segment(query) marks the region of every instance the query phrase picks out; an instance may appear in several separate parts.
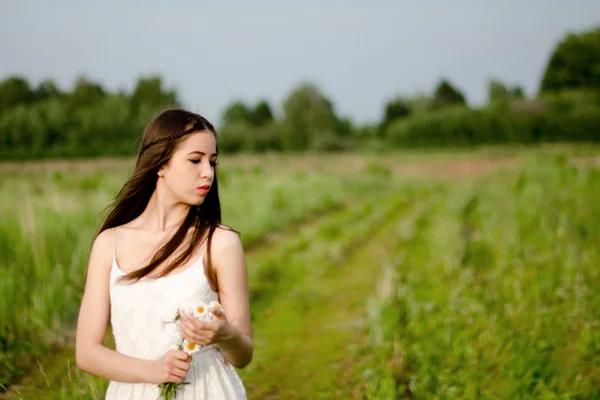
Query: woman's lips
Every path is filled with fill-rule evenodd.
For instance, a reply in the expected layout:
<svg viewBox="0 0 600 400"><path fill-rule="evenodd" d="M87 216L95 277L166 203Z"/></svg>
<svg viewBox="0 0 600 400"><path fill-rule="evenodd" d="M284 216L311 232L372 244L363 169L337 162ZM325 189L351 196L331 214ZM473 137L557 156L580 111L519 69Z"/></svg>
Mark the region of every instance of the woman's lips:
<svg viewBox="0 0 600 400"><path fill-rule="evenodd" d="M205 194L209 192L210 187L209 185L205 185L197 188L198 192Z"/></svg>

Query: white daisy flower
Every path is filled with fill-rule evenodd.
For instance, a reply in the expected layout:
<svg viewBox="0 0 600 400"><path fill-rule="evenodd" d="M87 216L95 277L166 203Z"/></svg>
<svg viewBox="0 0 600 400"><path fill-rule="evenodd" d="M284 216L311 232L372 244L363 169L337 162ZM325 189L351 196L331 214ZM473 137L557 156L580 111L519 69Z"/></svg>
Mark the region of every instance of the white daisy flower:
<svg viewBox="0 0 600 400"><path fill-rule="evenodd" d="M201 347L201 346L191 342L184 340L183 343L183 351L184 351L189 354L192 355L199 351Z"/></svg>
<svg viewBox="0 0 600 400"><path fill-rule="evenodd" d="M205 320L207 315L209 311L208 307L205 302L200 302L195 305L193 312L193 315L197 318L201 320Z"/></svg>

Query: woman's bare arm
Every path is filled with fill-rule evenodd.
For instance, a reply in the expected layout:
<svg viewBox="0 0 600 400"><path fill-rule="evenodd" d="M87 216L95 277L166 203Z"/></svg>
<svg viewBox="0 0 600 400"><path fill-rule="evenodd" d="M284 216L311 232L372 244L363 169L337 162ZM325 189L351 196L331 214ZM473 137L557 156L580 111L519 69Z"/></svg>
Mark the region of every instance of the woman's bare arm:
<svg viewBox="0 0 600 400"><path fill-rule="evenodd" d="M104 230L96 239L93 245L88 265L88 271L83 298L81 304L78 320L76 336L76 362L80 369L91 374L110 380L125 382L134 382L158 383L174 381L178 383L177 374L183 377L189 368L189 363L181 360L189 360L189 356L183 352L172 351L166 354L159 362L139 359L125 355L104 346L104 341L110 310L109 282L112 263L113 247L112 234L111 230Z"/></svg>
<svg viewBox="0 0 600 400"><path fill-rule="evenodd" d="M243 368L251 362L253 355L253 344L249 305L246 262L241 241L237 233L226 229L218 229L215 233L211 250L211 256L217 274L220 302L223 307L230 329L226 330L231 333L228 338L217 344L228 362L238 368Z"/></svg>

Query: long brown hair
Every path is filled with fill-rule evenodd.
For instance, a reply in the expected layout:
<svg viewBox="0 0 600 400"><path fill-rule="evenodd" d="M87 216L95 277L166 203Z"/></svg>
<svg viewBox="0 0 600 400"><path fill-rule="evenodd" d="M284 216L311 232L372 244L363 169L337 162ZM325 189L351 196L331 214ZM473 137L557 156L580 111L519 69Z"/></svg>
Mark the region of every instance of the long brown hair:
<svg viewBox="0 0 600 400"><path fill-rule="evenodd" d="M108 207L109 211L102 224L98 234L105 230L130 222L144 211L156 187L158 170L170 160L177 146L189 133L207 130L217 136L214 126L201 115L177 108L170 108L156 115L148 124L144 130L134 171L116 196L112 204ZM127 281L138 281L151 273L177 250L188 235L190 228L194 228L192 236L187 247L174 262L167 266L157 277L165 276L188 260L206 240L207 256L205 266L206 275L213 290L218 291L218 285L215 273L211 263L210 250L213 233L221 223L221 209L218 191L217 171L215 166L214 179L209 192L200 206L191 206L186 217L174 235L155 255L147 266L128 273L120 279Z"/></svg>

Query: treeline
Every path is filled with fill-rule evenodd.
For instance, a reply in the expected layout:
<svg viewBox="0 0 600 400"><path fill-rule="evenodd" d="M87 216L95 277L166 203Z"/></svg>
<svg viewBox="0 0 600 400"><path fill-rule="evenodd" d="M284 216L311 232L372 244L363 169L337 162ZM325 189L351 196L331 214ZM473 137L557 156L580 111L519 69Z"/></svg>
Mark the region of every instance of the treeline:
<svg viewBox="0 0 600 400"><path fill-rule="evenodd" d="M515 143L529 144L555 142L600 142L600 90L578 91L563 91L555 94L543 95L536 99L496 103L482 109L473 109L457 107L423 115L397 120L385 131L385 142L394 147L444 147Z"/></svg>
<svg viewBox="0 0 600 400"><path fill-rule="evenodd" d="M558 43L549 60L537 95L527 98L520 87L493 80L488 85L488 105L482 108L470 107L463 93L447 79L440 80L433 93L407 97L401 96L388 100L383 109L381 121L372 125L355 125L348 116L339 116L332 101L315 85L309 82L300 83L282 103L280 115L275 115L270 104L264 99L252 104L237 100L224 110L218 129L220 149L227 152L254 151L324 151L347 150L369 146L384 148L426 146L465 146L500 143L530 143L560 141L600 141L600 27L590 31L568 35ZM0 159L19 159L49 157L84 157L102 155L135 155L142 130L153 115L165 107L180 104L175 90L164 88L161 77L153 76L140 78L132 92L108 92L99 84L81 76L69 92L59 90L52 81L45 81L33 88L24 77L12 76L0 82Z"/></svg>
<svg viewBox="0 0 600 400"><path fill-rule="evenodd" d="M165 90L160 77L141 77L132 92L108 92L99 84L82 77L78 78L71 92L61 92L52 81L46 80L33 89L23 77L11 77L0 83L0 159L19 159L49 157L82 157L112 154L130 154L135 153L141 133L144 127L157 110L167 104L174 105L178 104L176 93L172 90Z"/></svg>
<svg viewBox="0 0 600 400"><path fill-rule="evenodd" d="M485 108L473 109L462 106L454 106L428 113L414 113L415 109L408 106L407 117L395 118L382 133L387 145L399 147L468 146L483 144L559 142L600 142L600 27L586 32L569 34L557 44L547 64L538 95L526 100L520 88L508 88L498 82L489 82L489 103ZM401 109L400 105L395 105L396 109Z"/></svg>

